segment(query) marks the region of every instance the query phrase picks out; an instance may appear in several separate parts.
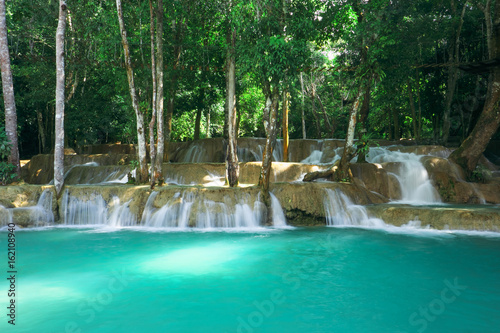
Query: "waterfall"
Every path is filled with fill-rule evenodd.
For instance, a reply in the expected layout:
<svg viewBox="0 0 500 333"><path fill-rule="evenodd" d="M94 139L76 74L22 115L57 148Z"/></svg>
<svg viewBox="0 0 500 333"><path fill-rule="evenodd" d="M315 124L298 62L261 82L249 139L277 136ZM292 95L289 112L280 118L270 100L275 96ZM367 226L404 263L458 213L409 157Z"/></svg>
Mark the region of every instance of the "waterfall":
<svg viewBox="0 0 500 333"><path fill-rule="evenodd" d="M104 199L100 194L94 193L88 194L85 198L81 198L73 196L66 190L63 195L62 202L62 212L63 220L65 225L105 225L115 227L132 226L136 225L136 216L130 212L129 206L132 200L121 204L119 197L113 196L108 205Z"/></svg>
<svg viewBox="0 0 500 333"><path fill-rule="evenodd" d="M8 209L1 205L0 206L0 227L6 226L12 223L12 214L11 210Z"/></svg>
<svg viewBox="0 0 500 333"><path fill-rule="evenodd" d="M262 155L261 154L259 158L259 154L253 150L249 148L243 148L237 147L237 149L238 161L243 163L246 162L258 161L262 159Z"/></svg>
<svg viewBox="0 0 500 333"><path fill-rule="evenodd" d="M306 158L300 161L300 163L309 164L319 164L321 163L321 159L323 155L323 152L320 150L313 150L310 155Z"/></svg>
<svg viewBox="0 0 500 333"><path fill-rule="evenodd" d="M47 189L42 192L37 204L34 208L33 206L32 217L36 225L50 224L54 224L54 215L52 210L53 202L53 192Z"/></svg>
<svg viewBox="0 0 500 333"><path fill-rule="evenodd" d="M6 225L12 222L30 226L42 226L49 225L54 223L54 217L52 209L53 199L53 192L47 189L42 192L36 206L13 208L6 208L0 205L0 225Z"/></svg>
<svg viewBox="0 0 500 333"><path fill-rule="evenodd" d="M371 147L366 159L370 163L382 163L393 162L399 164L391 172L399 182L402 196L399 202L413 204L422 204L437 203L441 202L441 198L429 178L427 171L420 160L424 156L411 153L406 153L397 151L393 151L386 148L378 147ZM322 151L315 150L305 159L300 163L315 164L320 164L324 154ZM329 163L334 163L341 158L342 147L334 149L334 155ZM356 158L352 162L356 162Z"/></svg>
<svg viewBox="0 0 500 333"><path fill-rule="evenodd" d="M191 144L186 153L183 157L179 162L186 163L197 163L208 162L208 157L206 151L201 145L196 142L196 143Z"/></svg>
<svg viewBox="0 0 500 333"><path fill-rule="evenodd" d="M427 171L420 160L423 155L417 155L413 153L405 153L397 151L392 151L382 148L371 148L367 157L367 161L371 163L397 162L399 165L393 173L400 185L402 196L400 202L415 204L425 204L441 202L440 197L429 178Z"/></svg>
<svg viewBox="0 0 500 333"><path fill-rule="evenodd" d="M63 195L62 202L62 212L63 220L65 225L105 225L107 221L107 206L102 196L96 193L91 194L86 198L80 198L70 195L69 191L66 190Z"/></svg>
<svg viewBox="0 0 500 333"><path fill-rule="evenodd" d="M159 208L154 208L154 202L158 193L154 192L150 195L144 211L141 224L148 227L167 228L178 228L183 229L191 227L204 229L221 228L256 228L262 225L263 219L266 213L265 205L258 200L252 203L249 196L244 196L236 202L226 197L224 202L216 202L212 200L201 198L190 191L177 192L166 204Z"/></svg>
<svg viewBox="0 0 500 333"><path fill-rule="evenodd" d="M113 197L107 202L100 194L91 193L78 197L71 195L67 189L63 194L61 214L65 225L98 225L116 227L127 227L140 225L145 227L162 228L174 228L178 230L185 230L189 228L210 229L224 228L243 229L253 229L262 227L267 215L267 207L258 199L253 201L249 194L238 195L233 199L225 196L223 203L207 199L202 193L185 190L177 192L159 207L154 206L161 192L153 191L148 198L139 223L135 214L131 213L130 207L132 200L122 203L118 197ZM286 219L278 199L271 193L272 203L272 211L273 227L282 228L286 226Z"/></svg>
<svg viewBox="0 0 500 333"><path fill-rule="evenodd" d="M283 210L279 201L276 196L272 193L270 193L271 199L272 218L273 222L273 226L278 228L287 226L286 219L286 218L283 212Z"/></svg>
<svg viewBox="0 0 500 333"><path fill-rule="evenodd" d="M325 189L326 193L324 200L324 206L326 218L326 224L329 226L360 226L381 227L386 224L381 220L376 218L370 217L365 207L353 203L348 196L346 196L340 189Z"/></svg>
<svg viewBox="0 0 500 333"><path fill-rule="evenodd" d="M107 224L113 227L132 226L136 226L136 216L130 212L129 206L132 201L132 199L122 204L118 197L112 197L111 208L107 222Z"/></svg>

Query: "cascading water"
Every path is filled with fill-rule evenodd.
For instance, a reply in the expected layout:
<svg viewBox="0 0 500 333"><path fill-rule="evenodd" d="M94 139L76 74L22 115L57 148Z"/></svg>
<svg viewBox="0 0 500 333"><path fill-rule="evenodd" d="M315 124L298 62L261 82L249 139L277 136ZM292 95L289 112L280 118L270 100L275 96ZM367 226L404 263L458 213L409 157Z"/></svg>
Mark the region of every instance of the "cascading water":
<svg viewBox="0 0 500 333"><path fill-rule="evenodd" d="M54 215L52 210L53 202L53 192L49 190L44 190L41 195L36 206L33 209L32 213L32 217L35 221L36 224L50 224L54 223Z"/></svg>
<svg viewBox="0 0 500 333"><path fill-rule="evenodd" d="M136 225L136 219L135 215L131 213L129 206L132 200L130 200L122 204L118 197L113 197L111 204L111 208L108 216L107 224L113 227L134 226Z"/></svg>
<svg viewBox="0 0 500 333"><path fill-rule="evenodd" d="M270 193L271 201L272 216L273 224L276 227L284 227L288 224L286 222L286 218L284 214L280 203L276 196L272 193Z"/></svg>
<svg viewBox="0 0 500 333"><path fill-rule="evenodd" d="M382 220L376 218L370 217L365 207L353 203L350 198L343 193L338 189L325 189L326 193L324 200L324 204L326 219L326 224L329 226L360 226L381 227L386 225Z"/></svg>
<svg viewBox="0 0 500 333"><path fill-rule="evenodd" d="M263 223L266 212L266 208L264 204L258 200L252 203L249 197L245 196L241 198L236 203L226 197L225 202L217 202L210 200L197 197L193 192L187 191L181 192L177 192L166 204L159 208L154 208L154 202L158 192L154 192L150 195L143 214L142 221L142 225L149 227L166 228L186 228L193 227L205 229L220 228L259 228ZM286 225L286 221L283 216L276 215L274 226L279 227ZM281 207L278 202L273 204L280 206L274 211L282 211Z"/></svg>
<svg viewBox="0 0 500 333"><path fill-rule="evenodd" d="M8 209L1 205L0 206L0 227L2 226L6 226L12 223L12 214L11 210Z"/></svg>
<svg viewBox="0 0 500 333"><path fill-rule="evenodd" d="M441 203L440 197L429 178L427 171L420 160L422 156L411 153L405 153L397 151L393 151L382 148L371 148L366 159L370 163L398 162L399 166L393 173L400 185L401 191L401 198L400 202L414 204L424 204Z"/></svg>
<svg viewBox="0 0 500 333"><path fill-rule="evenodd" d="M185 155L179 162L186 163L197 163L208 162L208 157L206 152L204 148L196 143L193 143L188 149Z"/></svg>
<svg viewBox="0 0 500 333"><path fill-rule="evenodd" d="M36 205L30 207L6 208L0 205L0 226L5 225L11 222L17 222L20 218L24 223L28 223L33 226L42 226L49 225L54 223L54 215L52 210L53 200L53 192L47 189L42 192Z"/></svg>
<svg viewBox="0 0 500 333"><path fill-rule="evenodd" d="M74 197L67 191L63 194L62 205L62 214L65 225L104 225L114 227L140 226L159 228L174 228L180 230L190 228L210 229L219 228L237 228L249 229L261 227L267 215L267 207L258 199L252 202L250 195L246 195L234 200L227 198L222 202L217 202L204 198L192 191L188 190L176 193L161 207L154 207L159 192L155 191L150 194L144 209L140 223L137 218L130 210L130 201L123 203L116 197L112 198L108 204L100 194L90 194L82 198ZM271 194L272 202L273 227L281 228L286 226L286 219L280 204L276 197Z"/></svg>
<svg viewBox="0 0 500 333"><path fill-rule="evenodd" d="M85 199L72 196L68 191L65 191L62 200L62 212L63 220L65 225L105 225L107 221L107 205L101 195L95 193L90 195Z"/></svg>
<svg viewBox="0 0 500 333"><path fill-rule="evenodd" d="M90 194L85 198L81 198L73 196L67 191L65 191L62 200L62 212L63 220L65 225L105 225L115 227L133 226L137 224L135 215L131 213L129 207L130 201L125 203L121 203L118 197L113 197L108 204L100 194L94 193Z"/></svg>
<svg viewBox="0 0 500 333"><path fill-rule="evenodd" d="M401 199L397 202L413 204L426 204L441 203L441 198L429 178L427 171L420 160L423 156L412 153L408 153L390 150L386 148L378 147L371 147L366 158L367 162L372 163L380 163L393 162L398 164L391 172L396 178L400 184L401 194ZM320 164L324 153L320 151L314 151L311 155L302 161L302 163L313 164ZM341 147L334 150L335 155L329 163L334 163L341 158L340 152L344 149ZM350 162L355 162L355 159Z"/></svg>
<svg viewBox="0 0 500 333"><path fill-rule="evenodd" d="M313 150L309 156L301 161L300 162L300 163L309 164L320 164L320 163L323 153L321 150Z"/></svg>

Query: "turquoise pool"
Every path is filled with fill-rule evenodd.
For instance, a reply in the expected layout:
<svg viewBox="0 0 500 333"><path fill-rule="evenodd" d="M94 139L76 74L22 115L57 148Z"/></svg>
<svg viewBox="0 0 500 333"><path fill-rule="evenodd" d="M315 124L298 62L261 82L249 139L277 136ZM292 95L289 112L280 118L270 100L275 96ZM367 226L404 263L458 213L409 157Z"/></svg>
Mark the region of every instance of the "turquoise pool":
<svg viewBox="0 0 500 333"><path fill-rule="evenodd" d="M283 230L265 229L253 232L168 232L149 229L86 229L58 228L16 231L16 309L15 326L8 324L9 287L7 261L7 231L0 232L2 277L0 284L0 303L3 310L0 332L303 332L498 332L500 328L500 236L493 234L465 234L397 229L381 230L324 227Z"/></svg>

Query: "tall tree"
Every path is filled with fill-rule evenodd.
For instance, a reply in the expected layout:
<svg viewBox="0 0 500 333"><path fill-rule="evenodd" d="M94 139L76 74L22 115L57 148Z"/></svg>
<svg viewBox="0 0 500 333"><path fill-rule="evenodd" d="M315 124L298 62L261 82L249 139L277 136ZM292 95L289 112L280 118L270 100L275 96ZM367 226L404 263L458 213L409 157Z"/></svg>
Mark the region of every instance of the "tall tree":
<svg viewBox="0 0 500 333"><path fill-rule="evenodd" d="M54 186L55 184L57 194L59 195L64 184L64 143L65 139L64 124L65 89L64 45L67 11L67 6L65 0L60 0L59 5L59 14L58 25L56 33L56 92L55 96L56 104L55 129L54 171Z"/></svg>
<svg viewBox="0 0 500 333"><path fill-rule="evenodd" d="M171 24L171 30L173 46L173 50L172 59L173 69L168 80L168 91L167 108L165 116L165 131L164 135L165 145L165 153L168 153L168 149L172 134L172 121L175 105L178 86L179 73L181 69L180 66L180 62L183 49L182 45L185 32L185 24L183 2L181 1L172 3L172 14L173 18ZM166 160L168 163L169 159L167 154Z"/></svg>
<svg viewBox="0 0 500 333"><path fill-rule="evenodd" d="M151 188L155 187L155 170L156 152L154 129L156 124L157 106L157 75L156 68L155 45L155 30L154 26L155 20L155 12L153 8L153 1L149 0L150 16L150 32L151 54L151 63L152 85L152 108L151 119L149 124L150 150L150 180Z"/></svg>
<svg viewBox="0 0 500 333"><path fill-rule="evenodd" d="M226 179L230 187L238 186L239 170L237 151L236 110L236 62L235 53L236 33L236 29L232 27L232 22L229 22L229 28L227 34L227 50L226 63L227 87L226 98L228 117L228 144L226 158Z"/></svg>
<svg viewBox="0 0 500 333"><path fill-rule="evenodd" d="M5 0L0 0L0 61L4 104L5 110L5 127L7 138L11 142L11 147L9 159L9 163L16 165L17 174L20 176L20 167L18 143L17 132L17 117L14 92L12 75L10 63L10 57L8 43L6 20L6 13Z"/></svg>
<svg viewBox="0 0 500 333"><path fill-rule="evenodd" d="M155 162L155 179L158 179L161 184L163 181L163 177L162 166L164 159L165 146L164 137L164 96L163 81L164 77L163 58L163 19L164 13L163 4L163 0L158 0L157 12L156 19L157 17L156 25L156 43L157 45L156 50L157 54L156 59L156 78L157 82L156 87L156 95L157 129L157 154Z"/></svg>
<svg viewBox="0 0 500 333"><path fill-rule="evenodd" d="M496 66L491 69L488 85L486 99L482 112L474 128L469 136L462 142L461 146L450 155L450 159L460 165L465 171L470 176L475 169L482 155L493 135L497 132L500 125L500 67ZM490 14L489 8L491 5L491 0L487 0L484 8L488 8L488 10L484 10L486 20L488 28L487 35L488 52L490 60L500 58L500 0L495 1L493 9L493 15Z"/></svg>
<svg viewBox="0 0 500 333"><path fill-rule="evenodd" d="M124 54L125 65L126 69L130 95L132 100L132 104L136 117L137 129L138 147L139 171L136 175L136 181L139 183L147 182L148 178L148 172L146 156L146 143L144 125L144 115L140 110L135 87L134 78L134 74L131 61L130 50L127 38L127 34L124 22L121 0L116 0L118 18Z"/></svg>
<svg viewBox="0 0 500 333"><path fill-rule="evenodd" d="M255 82L260 85L264 96L265 104L263 111L263 121L266 139L259 182L263 192L265 202L267 199L270 181L273 152L277 133L277 118L279 102L283 90L287 88L290 78L287 74L291 68L295 69L308 63L308 57L310 50L307 42L313 39L317 33L314 25L320 20L315 16L317 3L308 1L268 0L251 2L242 30L244 37L242 43L240 60L244 68L253 72Z"/></svg>
<svg viewBox="0 0 500 333"><path fill-rule="evenodd" d="M450 46L448 50L449 57L448 62L453 65L449 65L448 69L447 92L446 93L445 106L443 116L443 124L441 142L443 145L447 144L450 132L451 122L450 118L452 103L454 98L458 76L459 49L460 43L460 37L464 20L464 16L468 5L466 0L463 5L460 17L457 20L457 4L455 0L451 0L452 17L458 22L452 25L453 29L453 36L450 42Z"/></svg>

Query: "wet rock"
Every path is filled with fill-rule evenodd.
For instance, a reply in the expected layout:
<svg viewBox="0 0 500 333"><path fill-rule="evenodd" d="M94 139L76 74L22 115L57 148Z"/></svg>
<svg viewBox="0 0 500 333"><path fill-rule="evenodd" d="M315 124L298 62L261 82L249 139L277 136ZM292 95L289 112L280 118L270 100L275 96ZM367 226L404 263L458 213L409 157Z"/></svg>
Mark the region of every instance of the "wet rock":
<svg viewBox="0 0 500 333"><path fill-rule="evenodd" d="M22 176L25 182L31 184L49 184L53 179L53 172L54 156L50 154L42 154L40 155L35 155L22 169ZM136 156L123 154L98 154L94 155L66 155L64 161L64 167L67 172L72 167L76 165L81 165L93 162L101 166L110 165L129 165L132 160L136 159Z"/></svg>
<svg viewBox="0 0 500 333"><path fill-rule="evenodd" d="M354 163L349 166L354 177L355 177L361 181L363 186L367 188L369 191L373 191L383 196L388 199L396 200L401 198L401 191L399 183L395 176L390 173L392 168L399 167L394 163L385 163L381 164L373 163Z"/></svg>
<svg viewBox="0 0 500 333"><path fill-rule="evenodd" d="M386 223L397 226L417 221L423 227L429 226L435 229L475 230L500 231L500 209L490 206L438 206L428 207L401 205L382 204L380 205L371 205L367 206L367 210L376 217L382 219Z"/></svg>
<svg viewBox="0 0 500 333"><path fill-rule="evenodd" d="M453 203L467 203L471 204L492 203L496 204L500 203L500 182L493 178L488 184L474 183L465 181L465 176L463 170L456 164L446 159L437 157L428 156L424 156L421 161L428 172L430 178L434 183L440 195L444 202Z"/></svg>

